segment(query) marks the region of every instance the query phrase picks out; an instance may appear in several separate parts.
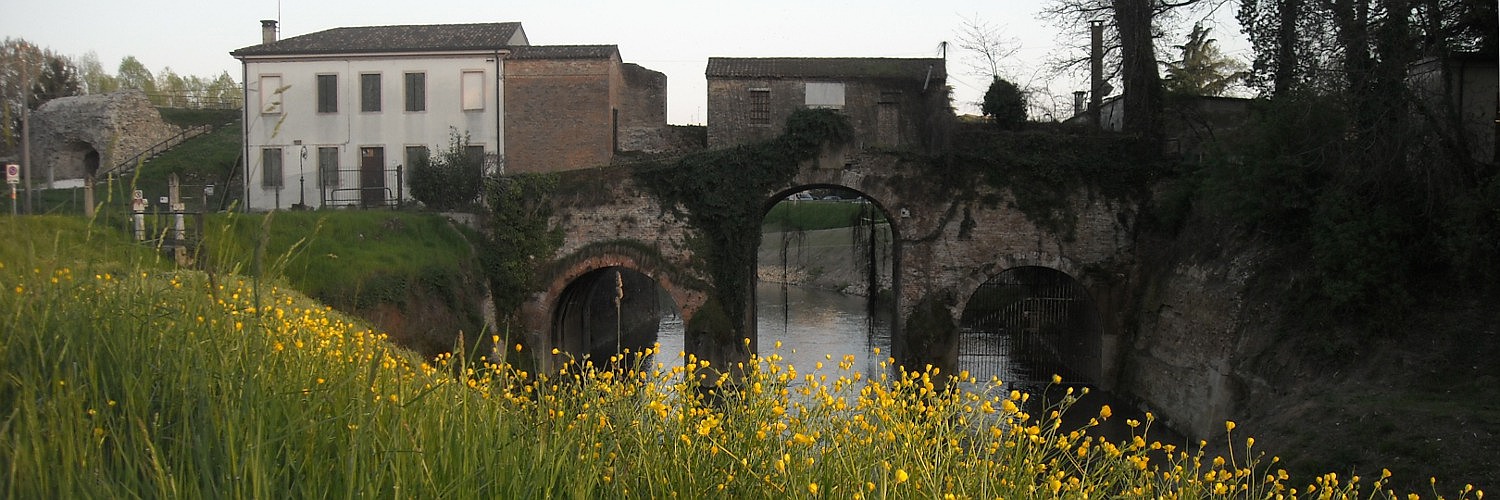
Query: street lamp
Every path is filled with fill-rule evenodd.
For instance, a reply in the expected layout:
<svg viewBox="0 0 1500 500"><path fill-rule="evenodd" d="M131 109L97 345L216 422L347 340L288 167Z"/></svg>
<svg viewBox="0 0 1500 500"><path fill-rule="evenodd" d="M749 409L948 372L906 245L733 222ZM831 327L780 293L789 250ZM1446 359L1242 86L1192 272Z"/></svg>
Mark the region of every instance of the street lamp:
<svg viewBox="0 0 1500 500"><path fill-rule="evenodd" d="M300 198L299 203L302 209L306 209L307 207L305 200L305 179L304 164L308 154L307 148L304 144L300 149L299 168L299 194Z"/></svg>

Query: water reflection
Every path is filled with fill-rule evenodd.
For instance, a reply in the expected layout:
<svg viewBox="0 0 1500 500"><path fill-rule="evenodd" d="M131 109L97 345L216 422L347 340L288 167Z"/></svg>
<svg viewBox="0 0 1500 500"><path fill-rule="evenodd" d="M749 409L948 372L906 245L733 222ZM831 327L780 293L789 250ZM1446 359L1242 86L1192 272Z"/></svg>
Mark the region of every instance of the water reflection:
<svg viewBox="0 0 1500 500"><path fill-rule="evenodd" d="M757 286L757 326L759 337L759 354L762 358L776 352L783 358L781 364L794 366L800 375L816 372L836 378L839 364L847 354L853 356L852 370L871 375L882 373L886 370L879 365L890 356L891 332L890 311L884 310L869 315L866 297L849 295L806 287L762 283ZM680 316L664 313L658 337L662 353L655 361L669 367L682 361L678 356L684 349L683 326ZM872 354L875 348L881 349L879 355ZM820 371L816 367L820 362L824 365ZM782 347L776 350L777 341Z"/></svg>
<svg viewBox="0 0 1500 500"><path fill-rule="evenodd" d="M816 371L836 378L839 364L847 354L854 356L852 370L875 376L886 371L879 365L891 355L891 319L889 310L879 310L872 316L869 312L867 298L811 288L770 283L762 283L757 286L757 325L759 336L759 355L765 357L774 352L785 358L782 363L794 366L801 375ZM823 370L815 370L819 362L823 363ZM779 340L782 347L778 351L775 347ZM872 354L877 347L881 354Z"/></svg>

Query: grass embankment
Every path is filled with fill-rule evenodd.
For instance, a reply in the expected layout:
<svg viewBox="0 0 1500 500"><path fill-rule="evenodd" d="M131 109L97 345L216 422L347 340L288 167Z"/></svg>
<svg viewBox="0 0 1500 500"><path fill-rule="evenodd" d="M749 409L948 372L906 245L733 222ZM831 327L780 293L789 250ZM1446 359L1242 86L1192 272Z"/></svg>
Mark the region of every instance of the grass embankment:
<svg viewBox="0 0 1500 500"><path fill-rule="evenodd" d="M838 228L844 228L867 223L866 219L874 216L876 224L884 224L888 222L881 211L872 204L855 201L808 200L810 201L786 201L777 203L763 217L762 230L766 232L783 231L808 231Z"/></svg>
<svg viewBox="0 0 1500 500"><path fill-rule="evenodd" d="M0 238L9 242L0 253L0 308L7 330L0 338L0 496L13 498L418 496L498 498L577 497L831 497L1246 496L1345 496L1380 491L1379 481L1323 476L1292 489L1274 460L1257 458L1248 440L1223 460L1153 445L1145 436L1110 444L1020 413L1022 393L989 395L935 390L936 372L867 377L842 370L836 379L807 379L770 359L756 364L737 391L718 386L714 404L704 403L695 389L707 363L636 372L569 369L550 374L523 373L500 365L457 370L446 357L427 362L385 342L382 336L275 281L167 269L111 234L87 235L87 225L71 218L0 220Z"/></svg>
<svg viewBox="0 0 1500 500"><path fill-rule="evenodd" d="M283 276L292 287L325 304L376 321L397 343L431 356L452 349L460 331L465 332L467 341L476 341L483 327L482 306L484 283L476 256L464 236L441 215L384 211L323 211L315 212L278 212L267 214L231 214L209 217L205 231L207 258L216 268ZM257 251L269 273L252 268Z"/></svg>

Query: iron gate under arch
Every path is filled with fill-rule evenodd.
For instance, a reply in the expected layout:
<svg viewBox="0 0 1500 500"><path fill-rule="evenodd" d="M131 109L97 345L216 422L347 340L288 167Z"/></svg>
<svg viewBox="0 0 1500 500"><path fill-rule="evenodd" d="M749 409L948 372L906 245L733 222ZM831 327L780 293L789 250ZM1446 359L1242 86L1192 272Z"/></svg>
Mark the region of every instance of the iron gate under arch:
<svg viewBox="0 0 1500 500"><path fill-rule="evenodd" d="M1069 383L1095 384L1099 377L1099 318L1086 289L1066 273L1045 267L1019 267L1005 271L980 286L970 299L961 317L958 359L958 366L982 382L997 377L1012 387L1033 387L1047 385L1055 373Z"/></svg>

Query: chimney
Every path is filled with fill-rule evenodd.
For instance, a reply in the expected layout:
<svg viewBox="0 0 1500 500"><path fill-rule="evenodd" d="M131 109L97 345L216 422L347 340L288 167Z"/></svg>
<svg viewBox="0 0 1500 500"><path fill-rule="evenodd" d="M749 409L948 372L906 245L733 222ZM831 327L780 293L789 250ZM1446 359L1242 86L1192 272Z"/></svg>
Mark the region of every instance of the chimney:
<svg viewBox="0 0 1500 500"><path fill-rule="evenodd" d="M269 44L277 41L278 37L278 21L274 20L261 20L263 44Z"/></svg>
<svg viewBox="0 0 1500 500"><path fill-rule="evenodd" d="M1080 90L1073 93L1074 98L1073 105L1073 115L1076 116L1083 114L1086 108L1086 96L1089 92Z"/></svg>

